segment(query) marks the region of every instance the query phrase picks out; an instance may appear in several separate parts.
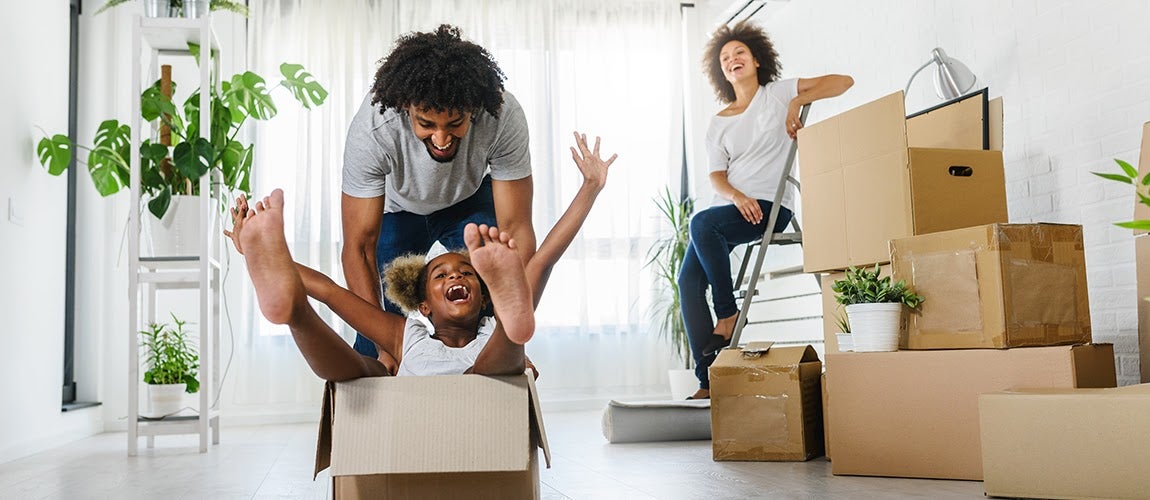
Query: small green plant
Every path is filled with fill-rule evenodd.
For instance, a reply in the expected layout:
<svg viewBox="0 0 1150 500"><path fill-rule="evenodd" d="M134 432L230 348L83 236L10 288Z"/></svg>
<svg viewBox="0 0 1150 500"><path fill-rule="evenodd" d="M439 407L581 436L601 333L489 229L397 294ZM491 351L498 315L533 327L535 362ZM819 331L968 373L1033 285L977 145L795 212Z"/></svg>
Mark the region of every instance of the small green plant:
<svg viewBox="0 0 1150 500"><path fill-rule="evenodd" d="M850 267L846 273L845 278L834 282L832 289L836 294L836 302L845 305L868 303L901 303L914 310L925 300L922 296L914 294L906 285L904 281L893 282L890 276L880 278L880 266L876 264L872 270Z"/></svg>
<svg viewBox="0 0 1150 500"><path fill-rule="evenodd" d="M657 277L657 285L661 292L652 309L652 314L656 319L661 333L669 338L675 349L677 355L684 360L684 368L691 368L693 364L690 349L689 341L681 313L680 293L676 277L682 265L689 240L689 222L694 209L694 200L688 196L676 201L669 188L665 188L661 196L654 200L663 218L672 228L672 233L656 241L648 251L649 259L645 266L654 265Z"/></svg>
<svg viewBox="0 0 1150 500"><path fill-rule="evenodd" d="M1093 172L1093 174L1103 178L1127 184L1134 186L1135 194L1139 203L1150 207L1150 173L1144 176L1139 179L1139 174L1136 168L1127 162L1119 159L1114 159L1121 169L1122 173L1115 174L1111 173ZM1138 230L1150 230L1150 220L1131 220L1133 221L1117 222L1115 225L1126 228Z"/></svg>
<svg viewBox="0 0 1150 500"><path fill-rule="evenodd" d="M848 317L844 314L835 314L835 321L836 325L841 333L851 333Z"/></svg>
<svg viewBox="0 0 1150 500"><path fill-rule="evenodd" d="M198 355L188 333L183 329L186 322L178 319L173 314L174 328L165 323L151 323L147 330L140 331L141 345L145 350L145 361L148 368L143 375L144 382L148 384L186 384L186 393L197 393L200 384L197 378L198 362Z"/></svg>

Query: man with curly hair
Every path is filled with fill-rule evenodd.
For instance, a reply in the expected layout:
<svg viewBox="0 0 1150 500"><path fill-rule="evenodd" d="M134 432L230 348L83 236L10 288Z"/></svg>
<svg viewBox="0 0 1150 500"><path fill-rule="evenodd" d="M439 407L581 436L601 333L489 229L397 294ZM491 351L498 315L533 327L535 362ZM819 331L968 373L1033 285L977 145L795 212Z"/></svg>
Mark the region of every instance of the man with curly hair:
<svg viewBox="0 0 1150 500"><path fill-rule="evenodd" d="M515 239L519 256L525 261L534 253L536 241L531 219L533 189L526 119L518 102L503 86L505 75L483 47L462 39L458 28L443 24L434 31L410 33L401 37L376 72L373 86L350 125L345 147L341 207L344 242L342 258L346 282L354 293L372 303L381 303L380 271L391 261L404 253L426 253L437 240L447 248L463 248L463 229L469 223L498 227ZM368 356L378 356L377 346L361 334L356 336L355 351ZM384 300L385 310L398 313L401 309L389 300Z"/></svg>
<svg viewBox="0 0 1150 500"><path fill-rule="evenodd" d="M720 102L727 105L711 119L705 138L709 177L715 192L714 205L695 214L690 222L690 238L678 278L682 314L701 387L691 398L709 398L708 369L715 359L718 350L730 343L738 313L734 296L729 254L735 246L755 240L763 234L767 223L762 215L770 213L777 188L782 181L788 150L802 124L799 117L801 107L816 100L839 96L853 85L853 79L844 75L828 75L812 78L779 79L781 68L777 53L766 33L754 24L742 22L730 28L723 26L716 31L704 49L703 67ZM783 198L774 231L784 230L792 218L793 193L788 191ZM714 318L708 307L706 293L708 286L711 290Z"/></svg>

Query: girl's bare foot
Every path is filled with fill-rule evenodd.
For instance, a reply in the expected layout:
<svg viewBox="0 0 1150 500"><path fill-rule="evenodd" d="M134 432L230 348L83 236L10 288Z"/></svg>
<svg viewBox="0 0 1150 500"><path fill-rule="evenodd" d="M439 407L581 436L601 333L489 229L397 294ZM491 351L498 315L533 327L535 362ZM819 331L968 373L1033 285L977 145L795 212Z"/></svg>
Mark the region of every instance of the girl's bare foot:
<svg viewBox="0 0 1150 500"><path fill-rule="evenodd" d="M246 257L246 264L254 286L261 312L273 324L286 324L291 320L297 305L306 305L306 294L302 281L289 252L283 230L283 210L284 202L282 190L276 189L270 196L255 204L255 210L248 210L242 222L243 230L238 236Z"/></svg>
<svg viewBox="0 0 1150 500"><path fill-rule="evenodd" d="M469 251L471 263L487 286L497 319L512 342L524 345L534 334L534 312L530 288L527 283L522 262L508 234L501 232L496 228L483 225L468 224L464 230L464 240Z"/></svg>

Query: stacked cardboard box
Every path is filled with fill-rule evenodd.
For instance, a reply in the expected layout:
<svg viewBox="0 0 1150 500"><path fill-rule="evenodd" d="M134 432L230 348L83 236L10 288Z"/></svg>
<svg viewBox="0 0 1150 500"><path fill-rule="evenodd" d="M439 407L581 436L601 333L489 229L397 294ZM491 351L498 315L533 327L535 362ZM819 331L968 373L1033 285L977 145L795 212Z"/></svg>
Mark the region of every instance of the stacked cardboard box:
<svg viewBox="0 0 1150 500"><path fill-rule="evenodd" d="M823 424L821 383L822 364L812 346L772 346L772 342L753 342L741 348L723 349L709 369L711 405L711 435L713 446L713 459L717 461L804 461L823 454Z"/></svg>
<svg viewBox="0 0 1150 500"><path fill-rule="evenodd" d="M827 447L834 446L833 474L841 474L977 480L982 478L978 404L979 394L1021 387L1063 388L1116 386L1112 345L1092 345L1081 226L1046 224L1008 224L1001 154L1001 101L968 99L904 120L901 93L896 93L801 130L799 148L803 180L804 268L809 272L823 272L824 336L827 340ZM887 353L838 353L834 340L835 313L841 314L830 288L844 268L876 265L927 298L919 313L907 316L899 340L903 351Z"/></svg>
<svg viewBox="0 0 1150 500"><path fill-rule="evenodd" d="M1139 299L1150 297L1150 236L1143 231L1136 231L1135 246L1137 273L1137 291ZM1137 308L1138 314L1138 325L1140 352L1140 366L1141 382L1146 383L1150 382L1150 301L1139 300ZM1139 164L1139 178L1150 175L1150 122L1144 123ZM1150 220L1150 205L1143 204L1136 200L1134 211L1134 220Z"/></svg>

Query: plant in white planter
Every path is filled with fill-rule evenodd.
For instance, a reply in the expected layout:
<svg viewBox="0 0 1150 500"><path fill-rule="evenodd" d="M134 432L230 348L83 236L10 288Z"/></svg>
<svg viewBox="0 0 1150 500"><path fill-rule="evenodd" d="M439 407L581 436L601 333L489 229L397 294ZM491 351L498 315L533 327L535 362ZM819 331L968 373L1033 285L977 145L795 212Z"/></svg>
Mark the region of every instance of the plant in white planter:
<svg viewBox="0 0 1150 500"><path fill-rule="evenodd" d="M176 413L183 407L182 393L197 393L200 384L197 378L199 357L194 344L184 328L185 322L172 315L175 326L173 327L165 323L151 323L147 329L139 332L141 345L145 351L145 363L147 368L143 376L143 381L148 384L149 408L148 416L157 418Z"/></svg>
<svg viewBox="0 0 1150 500"><path fill-rule="evenodd" d="M839 352L853 351L853 338L851 335L851 331L849 322L845 314L835 314L835 323L839 333L836 333L836 340Z"/></svg>
<svg viewBox="0 0 1150 500"><path fill-rule="evenodd" d="M682 265L689 239L689 223L694 207L694 200L689 197L677 200L666 187L660 197L654 200L664 220L673 229L670 234L657 240L648 251L649 260L646 265L655 267L656 285L660 292L651 313L658 323L659 330L671 343L677 355L683 362L682 369L669 370L673 398L681 399L694 392L699 383L695 377L688 336L682 319L680 297L677 280L677 274Z"/></svg>
<svg viewBox="0 0 1150 500"><path fill-rule="evenodd" d="M836 295L836 301L845 306L853 340L853 350L860 352L893 351L898 350L898 337L903 305L913 310L918 308L925 299L908 288L904 281L892 282L891 277L880 277L880 267L876 264L872 270L851 267L846 273L844 279L835 281L832 288Z"/></svg>

